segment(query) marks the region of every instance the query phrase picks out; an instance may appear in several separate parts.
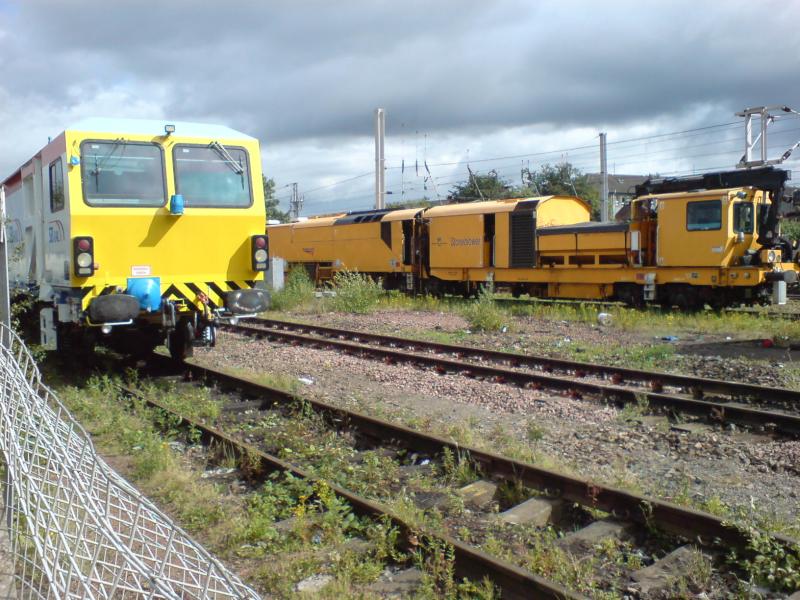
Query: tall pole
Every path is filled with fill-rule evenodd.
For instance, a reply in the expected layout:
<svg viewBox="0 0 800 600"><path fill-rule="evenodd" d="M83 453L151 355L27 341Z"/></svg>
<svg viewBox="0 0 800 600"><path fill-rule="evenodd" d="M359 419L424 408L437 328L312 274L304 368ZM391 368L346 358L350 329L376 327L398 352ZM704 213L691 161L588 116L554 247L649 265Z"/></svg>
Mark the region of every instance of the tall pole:
<svg viewBox="0 0 800 600"><path fill-rule="evenodd" d="M10 328L11 324L10 295L10 289L8 275L8 258L7 247L6 224L7 220L6 215L6 208L5 187L0 185L0 322Z"/></svg>
<svg viewBox="0 0 800 600"><path fill-rule="evenodd" d="M290 202L290 217L295 220L299 217L300 208L300 204L298 192L298 183L294 182L296 183L292 183L292 194Z"/></svg>
<svg viewBox="0 0 800 600"><path fill-rule="evenodd" d="M385 126L385 112L383 108L377 108L375 111L375 209L383 209L385 205L385 165L384 148Z"/></svg>
<svg viewBox="0 0 800 600"><path fill-rule="evenodd" d="M601 183L601 221L606 222L610 220L608 189L607 153L606 140L607 133L603 132L599 134L600 140L600 161Z"/></svg>

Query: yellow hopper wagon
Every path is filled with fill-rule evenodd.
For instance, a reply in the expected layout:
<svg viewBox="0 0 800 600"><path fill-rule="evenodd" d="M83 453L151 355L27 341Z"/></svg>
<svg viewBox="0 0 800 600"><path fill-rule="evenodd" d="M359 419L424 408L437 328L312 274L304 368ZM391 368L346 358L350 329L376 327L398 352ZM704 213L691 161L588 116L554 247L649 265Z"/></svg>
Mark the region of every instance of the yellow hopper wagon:
<svg viewBox="0 0 800 600"><path fill-rule="evenodd" d="M268 260L260 154L258 140L222 125L123 119L87 119L65 130L3 182L7 192L7 235L10 256L9 277L15 294L32 296L38 309L42 341L45 347L62 349L101 342L130 353L146 352L166 341L173 358L189 355L195 345L214 345L217 323L253 315L268 308L268 295L262 284Z"/></svg>
<svg viewBox="0 0 800 600"><path fill-rule="evenodd" d="M415 230L418 236L418 218L423 209L411 209L359 211L314 217L291 223L271 225L267 228L270 247L276 249L272 254L285 260L289 266L302 266L307 270L312 280L319 284L332 279L336 272L343 270L357 271L381 280L387 289L413 289L415 276L419 273L418 255L415 255Z"/></svg>

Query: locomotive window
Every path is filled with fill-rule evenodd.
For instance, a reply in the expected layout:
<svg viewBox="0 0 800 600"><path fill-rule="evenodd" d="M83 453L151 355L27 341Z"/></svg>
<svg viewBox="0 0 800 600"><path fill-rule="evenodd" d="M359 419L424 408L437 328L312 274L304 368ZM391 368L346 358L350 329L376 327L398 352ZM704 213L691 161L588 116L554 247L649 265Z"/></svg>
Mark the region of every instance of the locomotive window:
<svg viewBox="0 0 800 600"><path fill-rule="evenodd" d="M183 195L186 206L207 207L242 208L251 206L252 200L247 152L243 148L226 146L217 143L209 146L181 145L176 146L173 151L176 185L176 191Z"/></svg>
<svg viewBox="0 0 800 600"><path fill-rule="evenodd" d="M164 206L166 199L163 153L161 148L155 144L118 141L86 141L81 144L81 160L83 192L86 203L92 206L126 206L153 207Z"/></svg>
<svg viewBox="0 0 800 600"><path fill-rule="evenodd" d="M63 167L61 157L49 165L49 178L50 208L52 214L63 209L65 204L63 174Z"/></svg>
<svg viewBox="0 0 800 600"><path fill-rule="evenodd" d="M689 202L687 205L687 231L702 231L717 230L721 229L722 213L721 200Z"/></svg>
<svg viewBox="0 0 800 600"><path fill-rule="evenodd" d="M739 202L734 203L733 224L733 229L734 233L739 233L752 234L754 230L754 213L753 204L749 202Z"/></svg>

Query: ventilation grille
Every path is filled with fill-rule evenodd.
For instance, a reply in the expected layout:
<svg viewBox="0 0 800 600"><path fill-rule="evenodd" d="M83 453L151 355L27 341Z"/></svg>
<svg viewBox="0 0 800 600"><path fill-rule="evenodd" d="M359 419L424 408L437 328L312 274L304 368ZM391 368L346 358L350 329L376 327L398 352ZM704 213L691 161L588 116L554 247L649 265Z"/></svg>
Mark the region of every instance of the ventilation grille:
<svg viewBox="0 0 800 600"><path fill-rule="evenodd" d="M534 214L531 210L530 212L514 213L510 213L510 266L513 268L526 267L533 267L535 263L535 219Z"/></svg>

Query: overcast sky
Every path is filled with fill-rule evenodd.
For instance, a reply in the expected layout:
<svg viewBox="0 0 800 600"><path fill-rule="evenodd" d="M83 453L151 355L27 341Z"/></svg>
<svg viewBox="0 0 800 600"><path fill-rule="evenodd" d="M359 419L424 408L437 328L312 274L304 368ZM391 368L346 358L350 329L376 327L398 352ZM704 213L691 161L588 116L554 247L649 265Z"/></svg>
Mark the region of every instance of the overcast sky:
<svg viewBox="0 0 800 600"><path fill-rule="evenodd" d="M610 168L618 173L681 172L735 164L742 149L742 131L732 113L746 106L779 103L800 109L800 1L736 1L605 2L423 1L316 2L91 1L0 1L0 173L5 176L73 121L90 116L142 117L226 123L261 139L265 173L275 178L281 197L288 196L286 185L295 181L306 195L306 215L341 208L369 208L373 179L372 117L375 106L387 109L387 186L394 198L443 194L466 175L466 160L480 173L493 168L502 176L517 182L521 166L569 160L585 171L598 171L597 133L608 131ZM800 138L800 119L778 123L771 147L781 151ZM722 126L701 132L614 144L619 141L708 126ZM414 163L427 160L437 186L417 175Z"/></svg>

